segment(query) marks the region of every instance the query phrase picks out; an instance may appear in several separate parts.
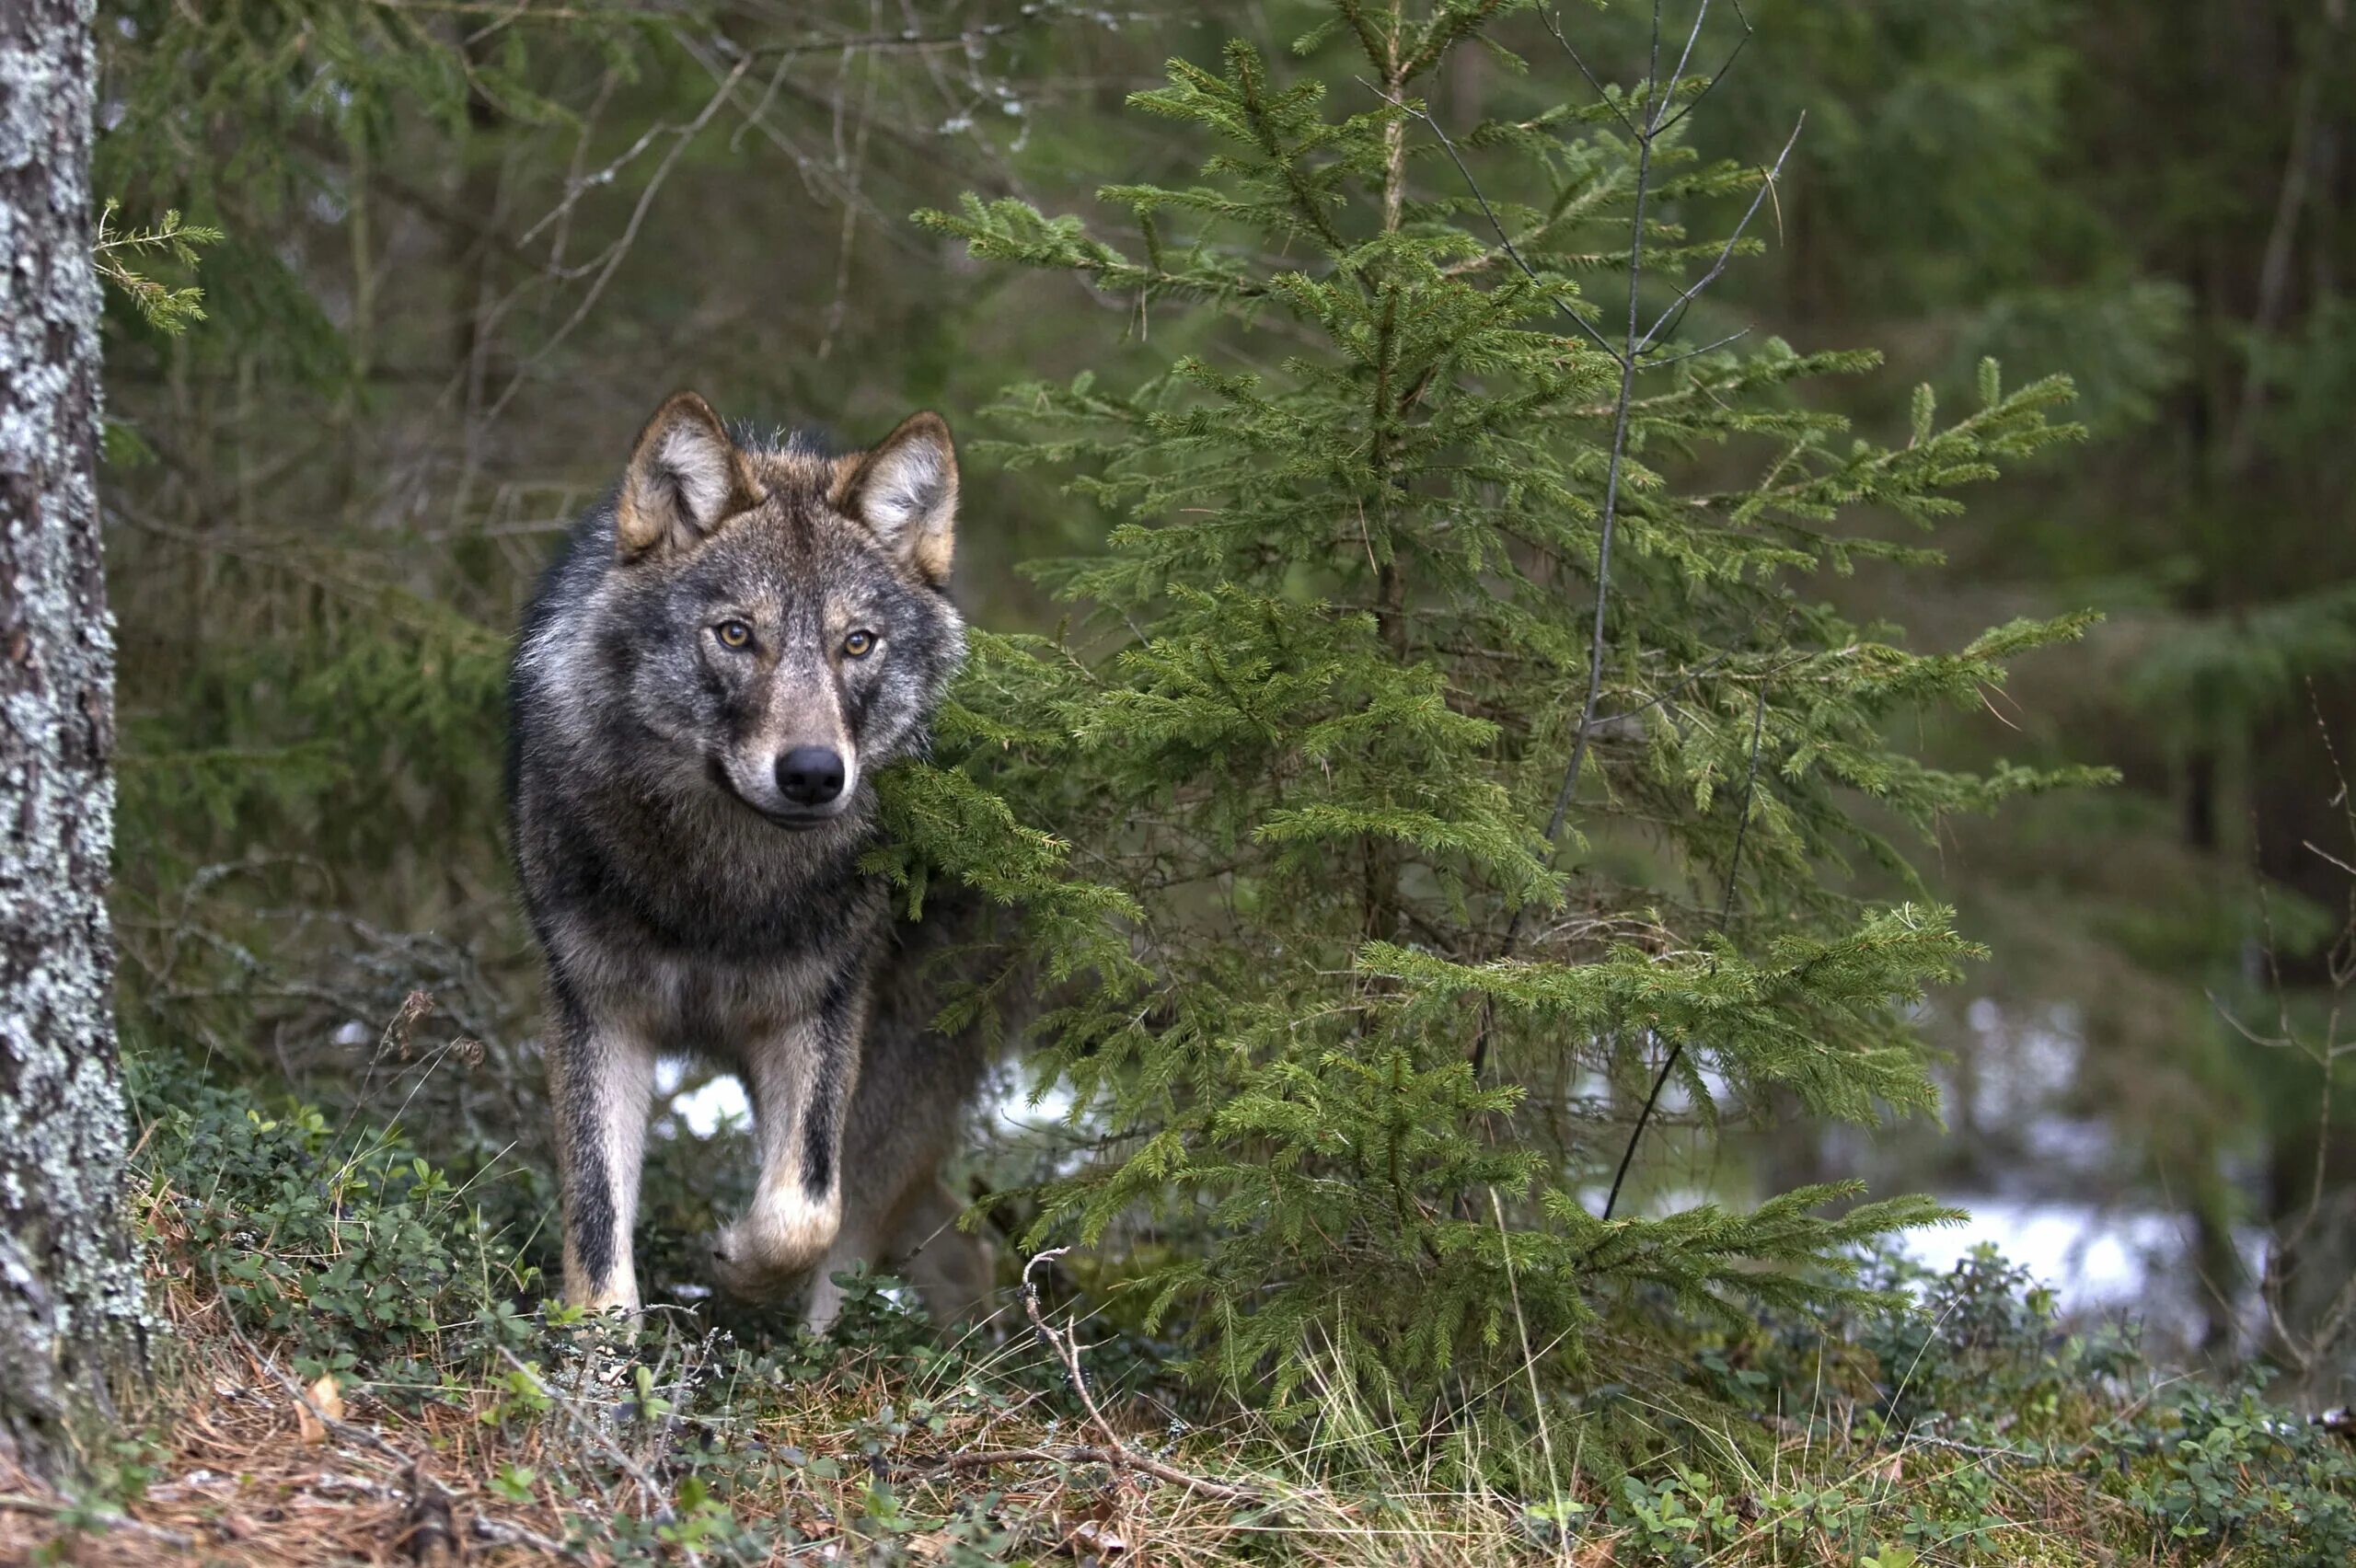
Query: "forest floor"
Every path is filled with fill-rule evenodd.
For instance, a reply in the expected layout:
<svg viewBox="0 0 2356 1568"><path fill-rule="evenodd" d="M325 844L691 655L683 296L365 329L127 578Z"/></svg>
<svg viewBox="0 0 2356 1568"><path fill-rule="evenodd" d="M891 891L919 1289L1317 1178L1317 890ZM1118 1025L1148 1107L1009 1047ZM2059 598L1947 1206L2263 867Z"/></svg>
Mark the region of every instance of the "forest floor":
<svg viewBox="0 0 2356 1568"><path fill-rule="evenodd" d="M494 1173L455 1182L390 1134L336 1124L308 1107L264 1116L241 1096L187 1087L147 1102L135 1216L148 1263L154 1379L123 1398L121 1431L87 1452L88 1481L69 1497L0 1468L0 1564L677 1563L1209 1568L1213 1565L1830 1565L2236 1563L2337 1568L2356 1561L2356 1431L2270 1397L2263 1375L2195 1377L2147 1361L2131 1333L2058 1324L2050 1295L1992 1255L1885 1281L1918 1304L1828 1322L1738 1311L1714 1323L1656 1325L1649 1364L1614 1332L1591 1348L1617 1381L1574 1389L1535 1367L1401 1424L1311 1368L1310 1413L1286 1426L1177 1375L1172 1346L1111 1315L1072 1311L1119 1294L1044 1258L989 1324L944 1337L882 1282L854 1281L832 1336L815 1340L782 1320L732 1320L702 1304L652 1307L635 1329L548 1304L539 1270L507 1242L539 1201Z"/></svg>
<svg viewBox="0 0 2356 1568"><path fill-rule="evenodd" d="M1317 1474L1313 1452L1271 1465L1248 1445L1197 1434L1177 1446L1137 1421L1115 1420L1119 1447L1039 1411L961 1409L919 1379L847 1364L786 1400L767 1399L746 1444L765 1446L795 1473L767 1489L699 1489L653 1455L636 1422L551 1389L550 1409L537 1422L485 1421L506 1391L413 1419L363 1391L303 1387L236 1341L191 1338L174 1389L159 1394L132 1486L74 1506L0 1472L0 1562L121 1565L183 1561L274 1568L329 1563L717 1562L1163 1564L1576 1564L1811 1562L1886 1568L1968 1559L1966 1553L1901 1545L1911 1500L1937 1477L1986 1460L1930 1447L1833 1455L1794 1437L1782 1475L1758 1491L1667 1499L1652 1524L1553 1530L1546 1510L1496 1493L1439 1486L1402 1464L1392 1491ZM1999 1514L1977 1522L1979 1562L2108 1562L2132 1516L2064 1469L2004 1475ZM1862 1540L1824 1513L1855 1501L1876 1518Z"/></svg>
<svg viewBox="0 0 2356 1568"><path fill-rule="evenodd" d="M156 1277L161 1374L124 1441L97 1465L105 1483L75 1504L0 1471L0 1562L121 1565L185 1561L275 1568L329 1563L683 1562L953 1565L1468 1564L1815 1563L1894 1568L1941 1562L2327 1562L2295 1545L2169 1539L2125 1488L2091 1484L2085 1443L2045 1452L1921 1435L1896 1441L1792 1422L1764 1447L1731 1434L1706 1467L1662 1459L1647 1475L1583 1482L1546 1503L1439 1478L1467 1470L1415 1457L1424 1445L1350 1418L1305 1443L1238 1421L1230 1431L1192 1429L1144 1398L1102 1412L1046 1381L1076 1346L1050 1327L1057 1367L1026 1333L987 1351L909 1355L907 1345L834 1345L823 1365L724 1356L718 1334L661 1336L629 1360L595 1346L562 1366L514 1358L506 1374L468 1389L428 1368L429 1400L387 1367L301 1382L285 1357L237 1327L222 1298L183 1272ZM2292 1506L2244 1472L2240 1490L2271 1508Z"/></svg>
<svg viewBox="0 0 2356 1568"><path fill-rule="evenodd" d="M1018 1366L1027 1342L937 1358L872 1347L837 1346L829 1363L702 1401L685 1419L666 1396L711 1389L713 1337L671 1340L667 1352L630 1361L594 1349L560 1373L518 1361L508 1376L455 1398L445 1381L421 1408L377 1382L300 1378L234 1323L222 1300L185 1280L157 1279L166 1321L158 1380L131 1421L135 1435L96 1466L105 1484L74 1503L0 1467L0 1563L62 1562L95 1567L181 1561L283 1568L322 1563L720 1562L1206 1564L1241 1562L1614 1562L1608 1538L1536 1552L1523 1507L1499 1495L1400 1490L1377 1493L1320 1482L1312 1456L1275 1467L1241 1435L1189 1430L1140 1401L1079 1416Z"/></svg>

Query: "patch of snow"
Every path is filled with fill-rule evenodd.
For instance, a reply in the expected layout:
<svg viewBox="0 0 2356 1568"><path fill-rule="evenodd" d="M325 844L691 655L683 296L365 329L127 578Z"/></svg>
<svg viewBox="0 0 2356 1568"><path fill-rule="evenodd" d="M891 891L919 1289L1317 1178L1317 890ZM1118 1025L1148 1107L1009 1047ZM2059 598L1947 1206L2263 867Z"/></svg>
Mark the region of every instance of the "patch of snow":
<svg viewBox="0 0 2356 1568"><path fill-rule="evenodd" d="M677 1097L672 1102L672 1111L699 1138L710 1136L731 1120L741 1125L750 1122L750 1104L741 1083L733 1076L719 1076L693 1091Z"/></svg>

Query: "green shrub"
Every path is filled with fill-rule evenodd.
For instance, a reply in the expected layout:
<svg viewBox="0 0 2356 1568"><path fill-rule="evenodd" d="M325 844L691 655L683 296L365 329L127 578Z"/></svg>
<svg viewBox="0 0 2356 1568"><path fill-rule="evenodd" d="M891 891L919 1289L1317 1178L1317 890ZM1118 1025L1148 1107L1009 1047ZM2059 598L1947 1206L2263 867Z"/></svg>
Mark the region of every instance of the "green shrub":
<svg viewBox="0 0 2356 1568"><path fill-rule="evenodd" d="M189 1263L217 1286L222 1303L245 1330L293 1346L305 1378L368 1366L372 1378L416 1371L430 1388L459 1341L521 1343L527 1335L517 1304L534 1299L540 1277L458 1185L411 1150L398 1135L370 1127L338 1127L317 1108L294 1103L266 1113L250 1095L175 1073L167 1093L156 1081L154 1063L134 1062L133 1099L147 1126L143 1168Z"/></svg>
<svg viewBox="0 0 2356 1568"><path fill-rule="evenodd" d="M2342 1435L2262 1400L2263 1378L2225 1389L2181 1384L2148 1415L2107 1423L2095 1439L2114 1463L2131 1471L2126 1499L2150 1519L2155 1539L2165 1546L2287 1568L2323 1568L2356 1561L2356 1454Z"/></svg>

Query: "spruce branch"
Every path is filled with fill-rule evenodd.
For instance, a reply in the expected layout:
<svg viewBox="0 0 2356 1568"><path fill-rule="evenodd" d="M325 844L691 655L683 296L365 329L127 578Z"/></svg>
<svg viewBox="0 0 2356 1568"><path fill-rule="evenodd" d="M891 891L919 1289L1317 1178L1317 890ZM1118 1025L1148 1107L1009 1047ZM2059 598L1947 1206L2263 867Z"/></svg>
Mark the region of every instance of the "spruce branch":
<svg viewBox="0 0 2356 1568"><path fill-rule="evenodd" d="M1661 127L1664 133L1674 128L1680 121L1692 114L1725 78L1753 37L1754 30L1738 0L1728 0L1743 31L1717 69L1707 77L1699 92ZM1695 29L1688 42L1687 55L1690 59L1692 39L1699 37L1702 17L1697 17ZM1708 0L1704 0L1701 16L1706 17ZM1679 71L1681 76L1684 63L1681 59Z"/></svg>
<svg viewBox="0 0 2356 1568"><path fill-rule="evenodd" d="M109 197L103 204L92 249L93 262L99 275L121 292L151 328L174 336L206 317L202 288L192 285L174 287L135 270L133 262L144 259L161 259L191 269L199 263L201 248L220 243L225 236L219 227L186 223L179 210L167 210L157 224L121 231L113 226L121 201Z"/></svg>

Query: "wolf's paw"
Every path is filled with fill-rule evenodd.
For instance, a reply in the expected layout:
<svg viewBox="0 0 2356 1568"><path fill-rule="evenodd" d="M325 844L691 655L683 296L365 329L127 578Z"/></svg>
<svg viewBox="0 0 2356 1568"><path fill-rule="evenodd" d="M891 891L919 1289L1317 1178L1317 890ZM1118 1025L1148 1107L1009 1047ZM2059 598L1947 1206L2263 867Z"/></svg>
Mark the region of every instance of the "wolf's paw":
<svg viewBox="0 0 2356 1568"><path fill-rule="evenodd" d="M784 1294L791 1280L774 1277L774 1271L763 1266L738 1227L732 1226L706 1237L706 1253L712 1282L721 1292L736 1300L757 1303L771 1300Z"/></svg>
<svg viewBox="0 0 2356 1568"><path fill-rule="evenodd" d="M756 1211L711 1236L707 1246L714 1284L726 1294L740 1300L757 1303L776 1301L791 1295L830 1248L838 1228L838 1213L807 1207L788 1215Z"/></svg>

